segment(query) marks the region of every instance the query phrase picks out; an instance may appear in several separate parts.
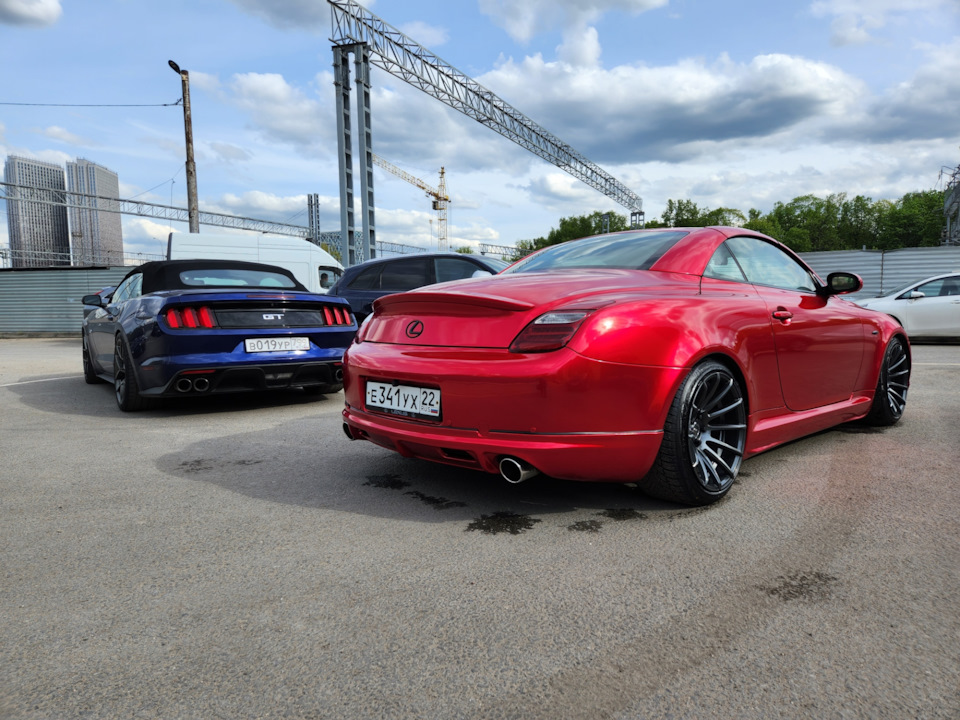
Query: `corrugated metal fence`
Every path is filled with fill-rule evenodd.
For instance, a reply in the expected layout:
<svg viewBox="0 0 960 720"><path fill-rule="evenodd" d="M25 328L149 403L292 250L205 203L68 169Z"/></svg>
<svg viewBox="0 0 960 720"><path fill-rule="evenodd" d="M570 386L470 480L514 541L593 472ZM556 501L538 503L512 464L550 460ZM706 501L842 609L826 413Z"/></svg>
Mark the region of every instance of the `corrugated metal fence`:
<svg viewBox="0 0 960 720"><path fill-rule="evenodd" d="M927 277L948 272L960 272L960 247L940 246L941 247L909 248L887 251L844 251L801 253L801 257L824 279L830 272L839 271L855 272L864 280L864 289L853 297L863 298L876 296L883 292L892 290L907 283Z"/></svg>
<svg viewBox="0 0 960 720"><path fill-rule="evenodd" d="M113 267L0 270L0 335L36 335L70 333L79 333L83 317L81 298L85 295L95 293L104 287L115 286L132 268L128 266Z"/></svg>
<svg viewBox="0 0 960 720"><path fill-rule="evenodd" d="M132 267L119 266L106 268L76 268L0 270L0 335L20 335L78 333L83 315L80 297L94 293L106 286L115 286ZM805 253L800 255L824 279L830 272L843 270L860 274L864 281L864 289L856 297L870 297L908 282L944 272L960 271L960 247L913 248L890 251L848 251Z"/></svg>

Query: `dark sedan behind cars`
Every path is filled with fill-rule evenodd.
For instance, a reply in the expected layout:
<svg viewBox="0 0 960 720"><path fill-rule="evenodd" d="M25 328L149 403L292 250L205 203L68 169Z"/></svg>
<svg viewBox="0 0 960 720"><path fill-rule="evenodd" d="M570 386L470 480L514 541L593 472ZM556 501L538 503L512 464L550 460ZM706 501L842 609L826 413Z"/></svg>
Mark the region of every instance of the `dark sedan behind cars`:
<svg viewBox="0 0 960 720"><path fill-rule="evenodd" d="M180 260L147 263L131 270L108 300L99 295L84 296L83 303L96 308L83 319L82 348L85 380L89 383L111 382L121 411L140 410L157 398L198 396L219 393L298 388L320 393L339 391L342 387L342 356L358 328L346 300L308 292L286 269L263 264L220 260Z"/></svg>
<svg viewBox="0 0 960 720"><path fill-rule="evenodd" d="M343 275L329 291L329 295L342 297L348 300L359 323L372 312L372 303L380 297L437 283L496 274L508 266L508 262L484 256L448 252L444 253L427 253L405 256L375 259L347 268Z"/></svg>

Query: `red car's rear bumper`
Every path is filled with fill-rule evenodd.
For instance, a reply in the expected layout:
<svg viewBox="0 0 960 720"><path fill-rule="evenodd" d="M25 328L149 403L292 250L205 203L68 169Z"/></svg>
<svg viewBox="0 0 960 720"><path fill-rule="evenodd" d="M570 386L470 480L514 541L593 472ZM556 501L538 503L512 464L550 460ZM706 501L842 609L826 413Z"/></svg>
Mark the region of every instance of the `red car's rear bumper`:
<svg viewBox="0 0 960 720"><path fill-rule="evenodd" d="M586 481L634 482L641 479L649 469L659 449L663 431L608 434L565 435L512 435L496 433L481 434L475 431L459 431L446 428L410 428L409 424L362 412L348 407L342 412L350 434L355 439L364 439L403 455L498 474L500 460L506 457L520 460L549 476L562 479Z"/></svg>
<svg viewBox="0 0 960 720"><path fill-rule="evenodd" d="M365 343L351 346L344 358L345 424L351 438L368 440L403 455L494 473L503 457L515 458L554 478L584 481L635 482L648 472L659 450L665 415L687 369L627 365L594 361L567 349L536 355L519 355L501 351L458 350ZM441 421L435 422L392 416L365 407L365 391L367 379L438 388L442 395Z"/></svg>

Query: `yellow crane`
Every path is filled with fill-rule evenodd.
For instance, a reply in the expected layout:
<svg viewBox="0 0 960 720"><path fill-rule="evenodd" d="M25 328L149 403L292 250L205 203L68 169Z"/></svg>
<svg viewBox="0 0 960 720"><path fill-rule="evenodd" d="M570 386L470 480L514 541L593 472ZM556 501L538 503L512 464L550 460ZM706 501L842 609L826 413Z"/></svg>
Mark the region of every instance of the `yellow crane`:
<svg viewBox="0 0 960 720"><path fill-rule="evenodd" d="M439 188L433 188L422 180L410 174L374 153L370 153L374 163L387 171L424 191L432 200L432 209L438 213L438 234L437 239L438 249L443 251L448 249L447 228L447 207L450 201L446 191L445 170L441 166L439 174Z"/></svg>

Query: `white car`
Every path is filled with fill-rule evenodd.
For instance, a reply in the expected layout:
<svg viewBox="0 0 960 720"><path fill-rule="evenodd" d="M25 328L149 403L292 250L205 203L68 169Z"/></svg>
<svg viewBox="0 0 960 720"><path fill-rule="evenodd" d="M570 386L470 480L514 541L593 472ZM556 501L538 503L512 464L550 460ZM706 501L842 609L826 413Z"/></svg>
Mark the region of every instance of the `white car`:
<svg viewBox="0 0 960 720"><path fill-rule="evenodd" d="M951 273L931 277L904 285L879 297L856 301L860 306L889 314L897 320L911 337L933 337L960 336L960 273Z"/></svg>

